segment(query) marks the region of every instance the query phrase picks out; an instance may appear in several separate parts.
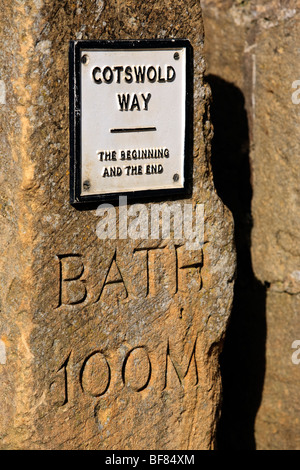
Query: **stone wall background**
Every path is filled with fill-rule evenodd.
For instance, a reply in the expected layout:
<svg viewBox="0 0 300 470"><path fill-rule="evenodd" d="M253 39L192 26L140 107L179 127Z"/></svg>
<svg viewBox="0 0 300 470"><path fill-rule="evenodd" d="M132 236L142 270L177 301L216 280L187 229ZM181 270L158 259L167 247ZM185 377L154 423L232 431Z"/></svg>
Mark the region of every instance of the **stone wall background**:
<svg viewBox="0 0 300 470"><path fill-rule="evenodd" d="M300 2L296 0L221 0L202 0L205 34L205 52L207 64L207 80L212 88L212 120L215 130L213 143L212 162L217 191L234 216L238 261L238 271L233 312L229 333L226 338L222 360L224 396L222 417L219 429L219 448L224 449L300 449L300 404L298 388L300 371L297 359L296 341L300 335L300 176L299 125L300 105L294 82L300 79L299 61L300 41Z"/></svg>

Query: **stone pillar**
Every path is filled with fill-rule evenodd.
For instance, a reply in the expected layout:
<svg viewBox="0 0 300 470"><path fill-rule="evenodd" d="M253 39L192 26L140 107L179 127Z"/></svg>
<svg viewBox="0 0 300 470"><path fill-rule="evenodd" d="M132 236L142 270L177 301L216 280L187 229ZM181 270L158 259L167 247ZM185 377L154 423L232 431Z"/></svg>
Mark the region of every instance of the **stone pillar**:
<svg viewBox="0 0 300 470"><path fill-rule="evenodd" d="M165 2L132 0L126 1L78 0L74 2L54 0L4 1L1 12L6 18L0 33L1 193L1 241L0 392L1 406L0 433L2 449L214 449L221 394L221 385L218 361L232 304L235 261L232 217L215 192L210 163L210 147L212 131L209 115L210 90L203 82L203 26L199 2L194 0ZM165 201L170 208L176 203L183 209L184 204L204 204L204 246L197 250L190 250L185 240L161 239L99 239L96 232L99 218L95 209L76 210L69 204L69 174L68 55L69 41L76 39L136 39L165 37L189 38L194 50L194 130L192 194L185 199ZM145 206L149 210L159 202L149 201ZM116 206L117 219L122 209Z"/></svg>

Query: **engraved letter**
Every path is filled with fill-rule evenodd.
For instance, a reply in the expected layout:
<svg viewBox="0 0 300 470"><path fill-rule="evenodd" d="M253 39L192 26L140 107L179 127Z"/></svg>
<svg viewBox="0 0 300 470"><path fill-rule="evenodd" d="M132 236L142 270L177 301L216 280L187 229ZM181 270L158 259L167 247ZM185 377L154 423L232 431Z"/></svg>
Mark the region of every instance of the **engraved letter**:
<svg viewBox="0 0 300 470"><path fill-rule="evenodd" d="M57 378L52 381L49 388L50 394L50 399L52 404L61 407L68 403L68 377L67 368L71 354L71 351L68 356L64 362L61 366L57 371Z"/></svg>
<svg viewBox="0 0 300 470"><path fill-rule="evenodd" d="M82 303L86 299L87 293L85 285L84 286L85 280L81 279L84 271L84 266L80 255L74 254L67 254L65 255L58 255L60 266L59 296L59 302L57 308L63 305L73 305Z"/></svg>
<svg viewBox="0 0 300 470"><path fill-rule="evenodd" d="M116 260L116 251L115 251L108 269L105 277L104 282L101 288L100 293L95 302L96 303L100 300L104 290L107 286L112 285L121 285L122 291L122 298L127 298L128 296L128 292L122 275ZM118 292L118 295L120 295L120 292Z"/></svg>
<svg viewBox="0 0 300 470"><path fill-rule="evenodd" d="M195 292L199 292L202 287L202 282L201 269L203 265L203 250L193 251L188 250L185 246L175 246L176 262L176 293L179 291L185 291L187 285L189 285L191 290Z"/></svg>
<svg viewBox="0 0 300 470"><path fill-rule="evenodd" d="M168 383L168 377L169 363L171 364L176 375L180 385L183 386L183 381L187 376L190 370L191 365L193 361L194 366L193 371L194 369L194 385L198 385L198 371L195 353L196 353L196 349L197 337L194 342L193 348L187 363L186 359L188 358L188 355L181 360L181 364L174 360L174 355L171 351L170 342L168 341L167 347L166 358L165 379L165 383L163 389L164 391L167 387ZM184 373L184 364L188 364Z"/></svg>
<svg viewBox="0 0 300 470"><path fill-rule="evenodd" d="M81 387L83 392L87 392L90 396L97 397L104 395L108 389L110 384L111 376L110 367L108 362L103 353L99 351L95 351L86 358L81 369L80 374L80 381Z"/></svg>
<svg viewBox="0 0 300 470"><path fill-rule="evenodd" d="M143 390L148 386L151 376L151 365L150 358L144 346L134 348L128 353L124 361L122 373L123 382L125 386L130 386L134 391L139 392Z"/></svg>

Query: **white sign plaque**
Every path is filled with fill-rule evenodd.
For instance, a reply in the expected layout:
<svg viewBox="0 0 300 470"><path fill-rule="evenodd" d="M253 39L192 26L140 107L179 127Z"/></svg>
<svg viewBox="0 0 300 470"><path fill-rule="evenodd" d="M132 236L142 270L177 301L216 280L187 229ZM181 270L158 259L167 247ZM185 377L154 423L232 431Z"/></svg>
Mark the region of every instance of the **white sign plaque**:
<svg viewBox="0 0 300 470"><path fill-rule="evenodd" d="M189 89L187 73L190 57L190 46L188 40L157 40L155 41L75 41L71 47L74 67L70 83L71 99L71 130L73 157L71 161L71 202L90 202L121 194L146 195L157 192L171 192L184 190L186 181L187 126L188 108L187 98Z"/></svg>

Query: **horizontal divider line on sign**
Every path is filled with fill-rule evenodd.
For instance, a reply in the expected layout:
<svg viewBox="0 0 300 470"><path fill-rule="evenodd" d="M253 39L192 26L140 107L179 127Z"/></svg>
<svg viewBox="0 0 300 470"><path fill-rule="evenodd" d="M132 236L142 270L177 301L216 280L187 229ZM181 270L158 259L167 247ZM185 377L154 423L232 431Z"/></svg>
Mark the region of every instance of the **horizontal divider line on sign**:
<svg viewBox="0 0 300 470"><path fill-rule="evenodd" d="M140 132L146 132L155 131L158 129L155 127L141 127L139 128L120 128L110 129L110 132L113 133L123 133Z"/></svg>

